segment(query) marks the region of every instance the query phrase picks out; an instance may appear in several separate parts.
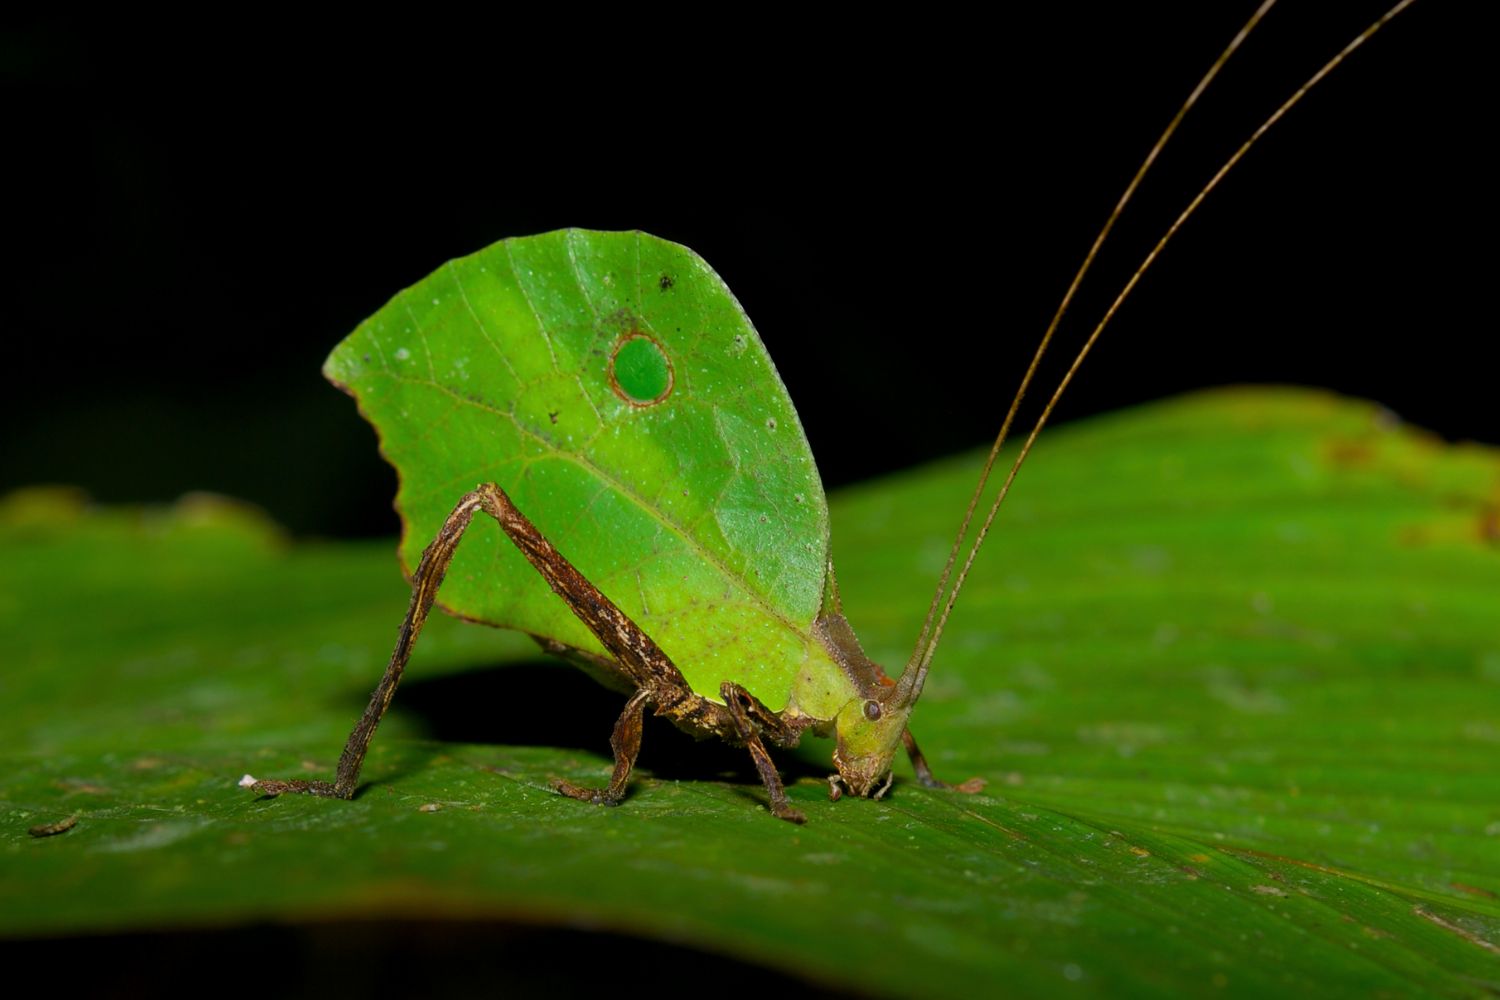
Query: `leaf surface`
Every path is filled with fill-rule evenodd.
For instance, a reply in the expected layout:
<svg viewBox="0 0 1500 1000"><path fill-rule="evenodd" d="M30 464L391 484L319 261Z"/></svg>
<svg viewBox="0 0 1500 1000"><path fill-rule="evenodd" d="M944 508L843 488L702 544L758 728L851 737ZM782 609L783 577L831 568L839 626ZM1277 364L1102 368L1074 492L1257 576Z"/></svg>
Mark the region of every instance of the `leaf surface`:
<svg viewBox="0 0 1500 1000"><path fill-rule="evenodd" d="M608 769L608 723L619 702L567 669L497 666L535 656L521 636L435 619L368 760L365 789L352 803L299 797L259 801L233 785L240 775L327 774L382 665L406 598L386 545L286 546L270 527L224 504L196 500L167 513L95 511L57 497L17 496L4 506L0 623L7 649L0 726L9 736L0 783L0 928L11 935L339 916L484 916L607 927L721 951L861 991L924 996L1063 992L1482 996L1500 989L1500 687L1499 456L1490 448L1446 445L1390 422L1376 407L1302 391L1233 391L1195 396L1064 429L1041 443L950 627L913 726L940 775L991 779L976 797L930 792L902 779L885 801L826 801L827 743L808 741L804 765L783 757L805 828L771 820L749 768L728 780L669 729L647 729L647 765L620 809L597 809L552 794L549 776L599 782ZM871 654L890 663L906 653L974 469L972 455L843 493L833 503L834 542L847 609ZM77 815L68 833L35 839L26 828Z"/></svg>

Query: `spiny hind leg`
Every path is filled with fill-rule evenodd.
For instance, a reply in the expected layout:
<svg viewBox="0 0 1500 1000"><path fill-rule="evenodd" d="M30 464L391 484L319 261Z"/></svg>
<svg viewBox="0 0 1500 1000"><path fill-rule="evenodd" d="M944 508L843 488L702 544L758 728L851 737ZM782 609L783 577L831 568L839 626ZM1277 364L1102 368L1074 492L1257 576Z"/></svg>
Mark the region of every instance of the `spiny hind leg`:
<svg viewBox="0 0 1500 1000"><path fill-rule="evenodd" d="M927 788L952 790L970 794L980 792L986 785L986 779L975 777L956 785L951 785L936 778L908 727L903 734L903 743L913 766L918 783Z"/></svg>
<svg viewBox="0 0 1500 1000"><path fill-rule="evenodd" d="M727 681L721 684L720 692L733 722L737 736L749 751L770 798L770 812L779 818L798 824L805 822L805 815L790 805L777 769L761 739L762 733L779 745L795 745L801 733L787 725L744 688L736 683Z"/></svg>
<svg viewBox="0 0 1500 1000"><path fill-rule="evenodd" d="M600 805L616 805L623 800L634 765L640 750L644 710L654 699L653 692L643 687L629 699L615 724L610 741L614 756L614 768L608 787L601 789L584 787L559 779L554 782L555 789L566 796Z"/></svg>
<svg viewBox="0 0 1500 1000"><path fill-rule="evenodd" d="M389 705L456 549L475 512L481 510L495 518L503 532L608 651L639 692L650 690L652 699L670 704L691 692L685 678L655 642L574 567L516 507L497 484L481 484L459 501L425 551L412 580L412 597L387 669L349 738L340 757L335 781L281 780L258 781L247 775L240 784L264 794L303 793L348 799L352 797L369 744ZM615 729L621 746L639 745L639 717L645 705L632 698ZM621 795L636 754L632 750L619 781ZM616 772L621 773L621 756L617 749ZM616 790L616 779L603 794ZM635 724L629 725L633 703Z"/></svg>

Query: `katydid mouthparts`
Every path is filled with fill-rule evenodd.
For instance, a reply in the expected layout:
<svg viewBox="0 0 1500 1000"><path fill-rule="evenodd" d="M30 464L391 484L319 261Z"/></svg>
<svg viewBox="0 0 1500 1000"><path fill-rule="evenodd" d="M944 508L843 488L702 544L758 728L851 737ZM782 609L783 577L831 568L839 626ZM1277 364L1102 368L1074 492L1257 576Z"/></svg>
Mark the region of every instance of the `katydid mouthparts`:
<svg viewBox="0 0 1500 1000"><path fill-rule="evenodd" d="M883 797L892 786L894 755L904 747L922 786L979 792L980 778L949 786L932 775L908 723L968 571L1037 436L1102 331L1183 223L1254 143L1332 69L1412 1L1403 0L1341 50L1279 107L1221 167L1164 233L1102 316L1039 415L981 517L992 470L1054 333L1106 237L1184 116L1272 5L1262 4L1221 53L1157 140L1086 254L1014 395L961 522L911 656L894 679L865 655L843 612L829 552L828 510L813 458L794 407L757 333L724 282L690 249L638 232L563 231L503 241L448 264L398 295L335 348L323 372L353 397L381 435L382 452L401 474L402 557L411 572L412 596L387 668L343 749L334 781L242 778L241 785L268 796L292 792L350 798L368 749L441 588L443 609L468 620L522 631L628 697L611 735L614 770L602 789L554 781L559 793L610 806L625 799L647 710L698 737L713 736L748 750L776 817L801 823L767 748L795 746L807 733L835 740L828 796ZM486 442L482 453L447 445L459 438Z"/></svg>

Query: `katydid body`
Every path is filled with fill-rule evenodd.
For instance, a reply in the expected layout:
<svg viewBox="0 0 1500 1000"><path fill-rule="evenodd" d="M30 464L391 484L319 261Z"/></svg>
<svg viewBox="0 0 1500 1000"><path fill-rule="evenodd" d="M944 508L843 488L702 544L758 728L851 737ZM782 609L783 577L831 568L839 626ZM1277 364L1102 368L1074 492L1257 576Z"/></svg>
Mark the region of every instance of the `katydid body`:
<svg viewBox="0 0 1500 1000"><path fill-rule="evenodd" d="M834 757L839 769L830 779L830 797L839 798L844 788L858 795L880 798L890 786L890 762L898 744L905 744L921 783L939 788L905 723L911 704L896 703L897 687L863 653L837 606L836 590L830 586L830 604L813 628L842 669L834 674L803 673L803 682L793 689L789 707L776 713L731 679L721 683L717 702L695 692L667 654L625 613L591 583L544 537L496 484L484 484L465 496L451 512L414 573L412 598L387 669L341 755L335 782L259 780L253 787L266 794L301 792L340 798L352 797L373 734L389 707L415 643L462 537L478 511L493 517L507 537L610 654L601 658L539 639L544 648L561 655L589 656L589 665L626 684L633 691L611 734L615 765L607 788L591 789L560 780L555 787L566 796L612 806L623 800L640 746L643 715L648 708L694 736L713 736L747 749L766 788L773 815L800 824L806 817L790 805L765 743L794 747L807 730L839 738ZM983 785L971 781L961 789L974 792Z"/></svg>
<svg viewBox="0 0 1500 1000"><path fill-rule="evenodd" d="M384 676L345 746L335 781L246 781L262 793L302 792L347 798L441 585L447 609L469 619L520 630L630 696L612 732L614 771L603 789L556 782L563 795L610 806L625 798L647 710L698 736L713 736L748 749L777 817L799 823L766 746L793 747L809 732L836 740L828 794L881 798L891 786L893 757L904 745L921 785L974 792L982 780L947 787L934 778L907 726L946 623L991 521L1054 406L1110 319L1185 220L1254 143L1337 64L1411 1L1403 0L1320 69L1241 146L1170 226L1093 330L1027 436L982 519L977 515L993 466L1047 346L1106 235L1188 110L1269 7L1266 3L1225 49L1158 140L1084 259L1014 397L959 529L911 657L895 680L865 655L844 616L829 556L826 502L796 414L755 331L719 277L687 249L643 234L569 231L503 242L450 264L396 298L335 350L324 373L359 398L362 411L381 431L385 456L402 471L403 554L415 565L411 604ZM493 441L492 454L454 453L432 429L460 426ZM506 538L458 544L481 511L498 524ZM479 484L455 505L441 483Z"/></svg>

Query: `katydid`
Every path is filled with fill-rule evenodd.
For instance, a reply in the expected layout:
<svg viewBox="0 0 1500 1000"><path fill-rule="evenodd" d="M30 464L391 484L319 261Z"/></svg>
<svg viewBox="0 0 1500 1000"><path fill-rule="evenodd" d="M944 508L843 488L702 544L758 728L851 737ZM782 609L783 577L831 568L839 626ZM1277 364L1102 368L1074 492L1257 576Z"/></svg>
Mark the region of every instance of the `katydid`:
<svg viewBox="0 0 1500 1000"><path fill-rule="evenodd" d="M998 509L1055 404L1108 321L1183 222L1254 142L1334 66L1411 1L1404 0L1332 59L1253 133L1172 224L1100 320L1038 418L985 512L980 510L991 471L1044 352L1106 235L1185 113L1271 5L1262 6L1222 53L1154 146L1080 266L1015 394L960 526L911 657L894 679L865 655L843 613L830 557L827 506L812 456L794 408L754 328L722 280L691 250L641 233L566 231L505 241L448 264L396 297L335 348L323 371L352 396L381 434L383 455L403 474L397 503L405 528L401 556L412 571L412 599L384 676L345 746L334 781L243 780L256 791L351 797L372 736L388 706L440 587L444 610L470 620L519 630L629 696L612 733L613 773L603 789L556 781L560 793L597 804L618 805L625 797L648 710L696 736L713 736L747 748L778 818L800 823L767 747L793 747L808 732L835 740L828 794L881 798L892 786L892 758L904 746L921 785L975 793L982 780L947 786L928 767L908 724L955 601ZM483 454L449 446L459 438L488 442Z"/></svg>

